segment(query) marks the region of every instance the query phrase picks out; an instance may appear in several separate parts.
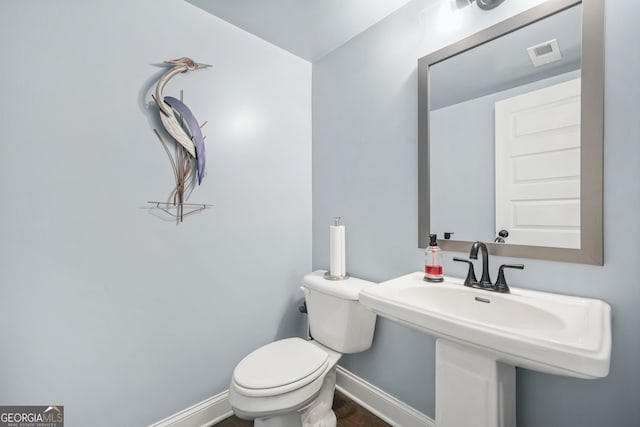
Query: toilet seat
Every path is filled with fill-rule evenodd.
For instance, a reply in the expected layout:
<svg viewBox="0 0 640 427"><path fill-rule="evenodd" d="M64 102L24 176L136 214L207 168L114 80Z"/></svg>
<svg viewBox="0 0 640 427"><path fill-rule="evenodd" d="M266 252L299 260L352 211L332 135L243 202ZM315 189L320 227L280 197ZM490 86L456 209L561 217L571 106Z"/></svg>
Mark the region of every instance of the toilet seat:
<svg viewBox="0 0 640 427"><path fill-rule="evenodd" d="M234 371L232 380L237 392L248 397L255 397L274 396L296 390L309 384L321 376L326 370L329 363L329 355L316 345L299 338L290 338L268 344L254 351L244 358L237 366Z"/></svg>

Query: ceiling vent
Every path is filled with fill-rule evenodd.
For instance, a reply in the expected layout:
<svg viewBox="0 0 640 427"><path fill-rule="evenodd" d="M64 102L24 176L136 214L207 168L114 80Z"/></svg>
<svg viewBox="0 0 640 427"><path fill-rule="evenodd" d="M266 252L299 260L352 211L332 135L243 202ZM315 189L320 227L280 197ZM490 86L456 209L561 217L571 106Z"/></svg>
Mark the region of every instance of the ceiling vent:
<svg viewBox="0 0 640 427"><path fill-rule="evenodd" d="M552 39L552 40L527 48L527 51L532 62L535 67L552 62L559 60L562 58L558 44L557 39Z"/></svg>

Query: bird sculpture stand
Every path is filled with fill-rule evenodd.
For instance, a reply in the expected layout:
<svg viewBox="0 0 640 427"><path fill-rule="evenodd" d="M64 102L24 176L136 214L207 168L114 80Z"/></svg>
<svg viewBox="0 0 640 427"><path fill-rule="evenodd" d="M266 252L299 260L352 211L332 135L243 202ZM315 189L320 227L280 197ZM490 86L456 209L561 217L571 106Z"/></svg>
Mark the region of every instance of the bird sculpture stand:
<svg viewBox="0 0 640 427"><path fill-rule="evenodd" d="M206 158L205 154L204 137L201 130L206 122L200 125L191 111L183 102L183 94L181 90L179 100L173 97L163 95L164 88L169 80L178 74L203 68L211 67L210 65L197 63L188 57L164 62L173 66L161 76L156 85L155 93L152 97L158 106L162 123L166 131L174 140L173 145L166 141L158 130L154 129L156 135L162 144L169 158L174 174L176 185L170 197L171 202L162 202L152 201L148 202L182 222L185 216L204 210L212 205L188 203L185 202L195 187L196 179L199 186L205 175ZM173 213L170 209L173 205L177 209L177 213ZM189 211L185 212L184 206L188 207Z"/></svg>

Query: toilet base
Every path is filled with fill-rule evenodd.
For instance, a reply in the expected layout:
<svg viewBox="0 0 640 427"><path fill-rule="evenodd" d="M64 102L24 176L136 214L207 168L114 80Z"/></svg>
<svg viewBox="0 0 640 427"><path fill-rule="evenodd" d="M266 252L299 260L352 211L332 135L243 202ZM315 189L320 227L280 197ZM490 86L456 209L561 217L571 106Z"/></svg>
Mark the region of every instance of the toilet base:
<svg viewBox="0 0 640 427"><path fill-rule="evenodd" d="M335 389L337 366L333 366L326 376L322 387L317 398L308 409L302 412L301 417L302 423L302 427L336 427L337 421L335 414L332 409Z"/></svg>
<svg viewBox="0 0 640 427"><path fill-rule="evenodd" d="M326 374L323 384L316 399L308 406L294 413L285 414L262 418L255 419L254 423L254 427L336 427L337 421L335 414L332 409L336 380L336 366L333 366L330 371Z"/></svg>
<svg viewBox="0 0 640 427"><path fill-rule="evenodd" d="M299 413L294 413L292 414L285 414L268 418L256 419L254 421L254 427L302 427L300 415Z"/></svg>

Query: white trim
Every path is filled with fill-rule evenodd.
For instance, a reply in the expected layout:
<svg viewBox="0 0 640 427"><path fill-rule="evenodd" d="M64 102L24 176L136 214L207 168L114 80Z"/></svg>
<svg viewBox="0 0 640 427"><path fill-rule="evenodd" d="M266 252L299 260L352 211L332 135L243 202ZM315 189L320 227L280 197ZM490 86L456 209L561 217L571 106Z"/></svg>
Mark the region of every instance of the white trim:
<svg viewBox="0 0 640 427"><path fill-rule="evenodd" d="M229 392L227 390L192 406L166 418L153 424L148 427L209 427L231 416L233 412L229 402Z"/></svg>
<svg viewBox="0 0 640 427"><path fill-rule="evenodd" d="M435 421L429 417L395 398L338 365L337 372L336 388L355 402L389 424L400 427L435 427ZM210 427L231 416L233 412L229 402L229 394L227 390L153 424L148 427Z"/></svg>
<svg viewBox="0 0 640 427"><path fill-rule="evenodd" d="M339 365L337 368L337 375L336 388L352 400L368 410L381 419L394 426L403 427L435 427L435 421L426 415L420 412L343 368Z"/></svg>

